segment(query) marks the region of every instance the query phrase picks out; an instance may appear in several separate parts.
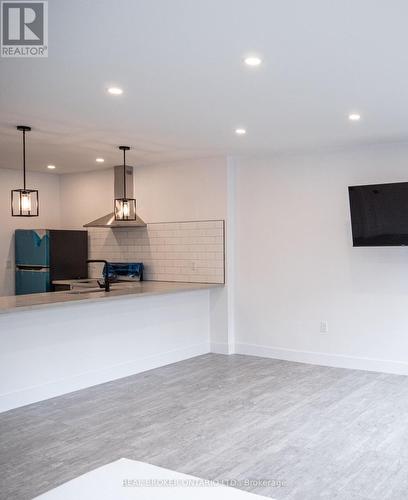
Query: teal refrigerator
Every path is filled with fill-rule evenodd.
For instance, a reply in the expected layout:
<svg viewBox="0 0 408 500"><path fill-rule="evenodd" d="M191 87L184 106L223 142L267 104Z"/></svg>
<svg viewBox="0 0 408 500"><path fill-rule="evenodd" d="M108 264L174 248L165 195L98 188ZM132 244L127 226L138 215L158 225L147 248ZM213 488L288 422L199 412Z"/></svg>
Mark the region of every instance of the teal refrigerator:
<svg viewBox="0 0 408 500"><path fill-rule="evenodd" d="M54 291L52 282L56 280L73 279L82 279L88 277L88 267L86 262L88 258L88 240L87 231L35 229L36 230L15 230L15 262L16 266L15 279L15 289L16 295Z"/></svg>

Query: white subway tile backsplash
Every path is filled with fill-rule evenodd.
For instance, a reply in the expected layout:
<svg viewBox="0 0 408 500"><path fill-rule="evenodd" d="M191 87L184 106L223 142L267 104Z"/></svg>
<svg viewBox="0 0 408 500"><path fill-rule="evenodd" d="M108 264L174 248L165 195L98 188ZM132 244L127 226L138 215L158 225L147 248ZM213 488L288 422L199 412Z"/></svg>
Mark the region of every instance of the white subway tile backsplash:
<svg viewBox="0 0 408 500"><path fill-rule="evenodd" d="M145 279L161 281L177 281L219 283L224 283L224 221L200 221L148 224L146 228L119 228L113 229L95 228L89 229L89 240L90 258L98 258L113 261L136 262L143 262L145 266ZM89 268L93 276L101 276L101 266L93 265Z"/></svg>

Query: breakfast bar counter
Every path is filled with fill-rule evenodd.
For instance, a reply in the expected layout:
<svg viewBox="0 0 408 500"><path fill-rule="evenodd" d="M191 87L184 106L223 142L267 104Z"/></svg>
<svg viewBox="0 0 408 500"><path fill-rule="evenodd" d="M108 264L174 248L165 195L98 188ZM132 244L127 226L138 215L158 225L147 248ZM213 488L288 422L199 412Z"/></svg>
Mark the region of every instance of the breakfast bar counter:
<svg viewBox="0 0 408 500"><path fill-rule="evenodd" d="M142 281L130 283L113 283L109 292L96 288L79 290L74 288L65 291L0 298L0 412L134 374L207 353L211 351L211 330L219 319L219 311L223 304L225 288L221 285L175 282Z"/></svg>
<svg viewBox="0 0 408 500"><path fill-rule="evenodd" d="M112 301L131 296L140 297L165 294L188 291L192 291L215 288L222 286L217 284L174 282L144 281L140 282L113 284L110 292L106 292L102 289L99 291L88 291L84 289L80 291L74 291L74 290L13 296L0 297L0 314L47 307L54 306L61 306L75 302L82 301L89 303L103 301ZM69 283L65 281L63 283Z"/></svg>

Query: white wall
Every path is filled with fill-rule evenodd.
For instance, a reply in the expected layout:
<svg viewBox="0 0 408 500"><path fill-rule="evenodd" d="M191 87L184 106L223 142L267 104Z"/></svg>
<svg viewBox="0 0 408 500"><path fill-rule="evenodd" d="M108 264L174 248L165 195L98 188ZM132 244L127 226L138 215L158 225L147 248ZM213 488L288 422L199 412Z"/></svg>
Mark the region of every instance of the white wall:
<svg viewBox="0 0 408 500"><path fill-rule="evenodd" d="M14 295L14 229L37 228L56 229L60 227L61 220L60 213L60 191L59 176L53 174L28 172L27 177L27 187L39 190L39 217L12 217L10 209L10 190L22 188L22 174L20 170L4 169L0 169L0 211L1 215L0 232L0 296Z"/></svg>
<svg viewBox="0 0 408 500"><path fill-rule="evenodd" d="M106 169L98 171L72 174L60 175L61 193L61 221L64 229L82 229L83 224L87 223L113 211L114 198L113 181L114 177L113 173L113 169Z"/></svg>
<svg viewBox="0 0 408 500"><path fill-rule="evenodd" d="M209 159L189 160L172 163L135 167L135 192L140 216L148 222L159 222L218 219L226 219L227 211L227 163L226 158L207 158Z"/></svg>
<svg viewBox="0 0 408 500"><path fill-rule="evenodd" d="M347 186L356 184L408 181L408 147L390 145L353 151L269 159L243 159L238 162L236 174L236 245L235 330L238 352L265 355L285 359L408 373L408 248L352 248ZM321 320L329 321L329 332L326 336L319 333Z"/></svg>
<svg viewBox="0 0 408 500"><path fill-rule="evenodd" d="M209 290L202 290L145 297L129 297L116 302L102 301L93 304L73 303L48 308L0 314L0 411L6 410L126 376L206 353L210 351L209 334Z"/></svg>

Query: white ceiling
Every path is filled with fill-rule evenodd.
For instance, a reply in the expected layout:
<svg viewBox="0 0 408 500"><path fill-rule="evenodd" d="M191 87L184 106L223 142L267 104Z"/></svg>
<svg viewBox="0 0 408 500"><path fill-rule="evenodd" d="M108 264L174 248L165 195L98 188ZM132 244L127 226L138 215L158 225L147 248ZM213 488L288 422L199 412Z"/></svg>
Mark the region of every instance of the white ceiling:
<svg viewBox="0 0 408 500"><path fill-rule="evenodd" d="M49 57L45 59L0 59L0 168L19 168L21 164L20 136L13 126L20 124L32 125L33 129L28 138L28 160L30 169L44 171L47 164L55 164L59 173L105 168L120 162L121 156L114 148L121 143L133 146L128 161L136 165L183 158L224 154L247 154L349 146L366 142L403 141L408 140L408 2L403 0L99 0L49 0ZM251 69L242 64L243 56L251 52L260 54L265 61L261 67ZM107 96L106 89L112 83L122 87L125 93L119 97ZM350 111L359 111L363 119L357 123L348 122L347 116ZM243 125L247 130L247 136L236 136L233 129ZM102 166L95 163L97 155L107 159Z"/></svg>

